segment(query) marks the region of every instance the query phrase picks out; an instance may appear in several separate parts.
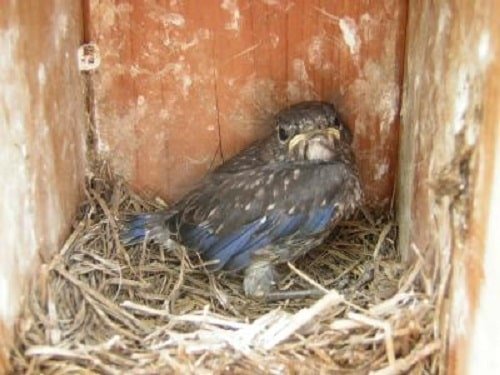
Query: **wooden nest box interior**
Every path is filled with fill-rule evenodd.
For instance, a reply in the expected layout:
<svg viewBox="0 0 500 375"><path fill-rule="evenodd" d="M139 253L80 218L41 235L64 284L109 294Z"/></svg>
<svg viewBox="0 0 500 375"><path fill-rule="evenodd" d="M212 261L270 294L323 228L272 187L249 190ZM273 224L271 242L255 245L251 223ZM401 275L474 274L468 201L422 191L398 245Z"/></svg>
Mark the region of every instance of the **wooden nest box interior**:
<svg viewBox="0 0 500 375"><path fill-rule="evenodd" d="M416 363L437 350L440 358L429 368L454 375L500 370L499 278L500 254L498 224L500 217L500 3L495 1L315 0L142 0L22 1L8 0L0 3L0 177L2 257L0 263L0 373L30 368L14 358L52 358L50 350L20 345L16 335L34 328L19 317L31 295L33 280L50 277L53 260L64 256L64 244L79 231L74 219L82 217L81 203L94 199L89 194L89 181L100 180L104 164L134 194L149 202L174 203L215 167L275 131L273 117L283 107L306 100L323 100L333 103L353 134L353 146L369 213L391 219L393 232L379 227L382 239L389 235L403 267L417 264L430 280L442 280L438 287L414 276L423 290L436 290L434 338L440 347L410 348L404 358L388 354L388 374L419 369ZM68 368L58 367L64 373L74 363L87 363L92 371L107 373L107 368L81 357L75 358L66 351ZM301 362L302 358L287 358L287 372ZM385 370L381 362L363 370ZM325 370L330 356L326 350L322 356ZM46 305L49 319L58 308ZM47 329L48 342L58 341L52 335ZM53 296L56 290L36 292ZM357 312L342 317L355 320ZM13 354L13 346L26 353Z"/></svg>

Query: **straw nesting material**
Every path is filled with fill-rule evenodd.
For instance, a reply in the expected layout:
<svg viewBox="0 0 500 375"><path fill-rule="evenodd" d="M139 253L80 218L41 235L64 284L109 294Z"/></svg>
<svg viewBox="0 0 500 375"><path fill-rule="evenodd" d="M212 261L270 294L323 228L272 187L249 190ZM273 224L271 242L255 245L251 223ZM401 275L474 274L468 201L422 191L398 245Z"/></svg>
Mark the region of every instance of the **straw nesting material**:
<svg viewBox="0 0 500 375"><path fill-rule="evenodd" d="M292 264L281 266L280 289L300 290L315 287L324 292L320 298L272 302L250 299L243 294L241 275L209 274L200 259L182 247L169 252L149 243L126 249L119 242L119 218L128 213L162 209L164 205L160 200L145 200L135 194L122 182L105 173L106 178L91 176L87 180L86 197L72 233L54 260L43 266L32 286L16 328L16 344L10 355L14 373L64 374L68 373L141 374L168 373L315 373L324 372L388 374L405 373L435 373L442 369L439 310L444 298L444 281L426 274L420 257L412 267L401 266L396 247L397 228L387 215L379 215L371 223L361 215L342 224L328 242Z"/></svg>

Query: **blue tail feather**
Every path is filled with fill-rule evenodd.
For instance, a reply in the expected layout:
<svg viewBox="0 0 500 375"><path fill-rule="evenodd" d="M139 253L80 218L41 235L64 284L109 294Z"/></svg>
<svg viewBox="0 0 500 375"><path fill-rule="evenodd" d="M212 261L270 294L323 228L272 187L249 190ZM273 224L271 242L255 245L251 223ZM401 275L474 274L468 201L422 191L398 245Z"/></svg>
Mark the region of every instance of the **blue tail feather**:
<svg viewBox="0 0 500 375"><path fill-rule="evenodd" d="M163 212L158 213L148 214L137 214L127 217L123 222L123 226L120 235L121 242L127 245L134 245L143 242L148 237L147 239L158 239L163 235L168 235L168 228L167 226L168 220L172 215Z"/></svg>

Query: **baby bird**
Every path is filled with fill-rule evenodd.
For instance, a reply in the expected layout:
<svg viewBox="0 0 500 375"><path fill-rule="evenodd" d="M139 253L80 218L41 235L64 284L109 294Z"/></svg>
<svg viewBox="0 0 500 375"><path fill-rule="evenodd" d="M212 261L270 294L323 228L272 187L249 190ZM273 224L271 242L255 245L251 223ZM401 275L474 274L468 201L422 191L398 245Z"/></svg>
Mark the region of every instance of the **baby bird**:
<svg viewBox="0 0 500 375"><path fill-rule="evenodd" d="M137 214L125 223L121 238L125 245L133 245L149 239L163 244L173 240L198 253L205 261L214 261L212 271L244 272L244 291L248 296L265 297L272 293L276 282L275 265L294 260L321 244L340 220L352 214L362 201L362 195L357 168L351 146L352 137L350 131L341 121L333 105L327 102L309 101L296 104L282 110L275 117L276 132L268 138L253 145L217 168L171 208L163 212ZM274 292L286 298L294 296L289 292Z"/></svg>

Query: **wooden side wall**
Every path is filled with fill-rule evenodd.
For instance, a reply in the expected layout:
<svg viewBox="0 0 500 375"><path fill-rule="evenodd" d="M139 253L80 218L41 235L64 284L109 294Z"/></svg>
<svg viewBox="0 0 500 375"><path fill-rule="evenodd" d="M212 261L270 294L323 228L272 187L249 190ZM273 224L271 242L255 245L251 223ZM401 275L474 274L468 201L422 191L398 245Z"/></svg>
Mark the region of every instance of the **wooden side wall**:
<svg viewBox="0 0 500 375"><path fill-rule="evenodd" d="M1 249L0 274L0 373L4 373L6 366L6 352L12 326L19 307L27 279L35 274L40 257L45 257L56 251L67 235L76 209L81 197L85 163L85 105L83 87L77 65L77 49L81 41L82 21L80 2L74 1L56 0L40 1L11 1L0 1L0 176L2 180L0 187L0 227Z"/></svg>
<svg viewBox="0 0 500 375"><path fill-rule="evenodd" d="M141 1L87 0L88 37L97 43L101 52L102 64L94 76L95 121L98 151L102 157L109 159L117 172L125 176L139 190L157 193L169 200L176 200L211 168L274 129L269 117L284 105L307 99L324 99L334 101L355 133L355 142L366 192L371 202L380 205L387 204L392 198L398 147L400 97L407 1L403 0L328 1L324 0L178 0L145 0Z"/></svg>
<svg viewBox="0 0 500 375"><path fill-rule="evenodd" d="M442 326L449 335L447 368L450 374L491 373L500 368L498 352L500 345L499 264L490 263L499 259L499 243L492 240L498 237L499 186L500 132L500 30L499 26L500 6L498 2L485 0L479 1L446 0L430 2L410 1L406 49L406 56L401 128L402 132L399 174L399 198L400 248L405 258L411 257L415 247L425 256L431 273L432 265L439 264L442 277L450 277L448 298L449 304L443 306Z"/></svg>

